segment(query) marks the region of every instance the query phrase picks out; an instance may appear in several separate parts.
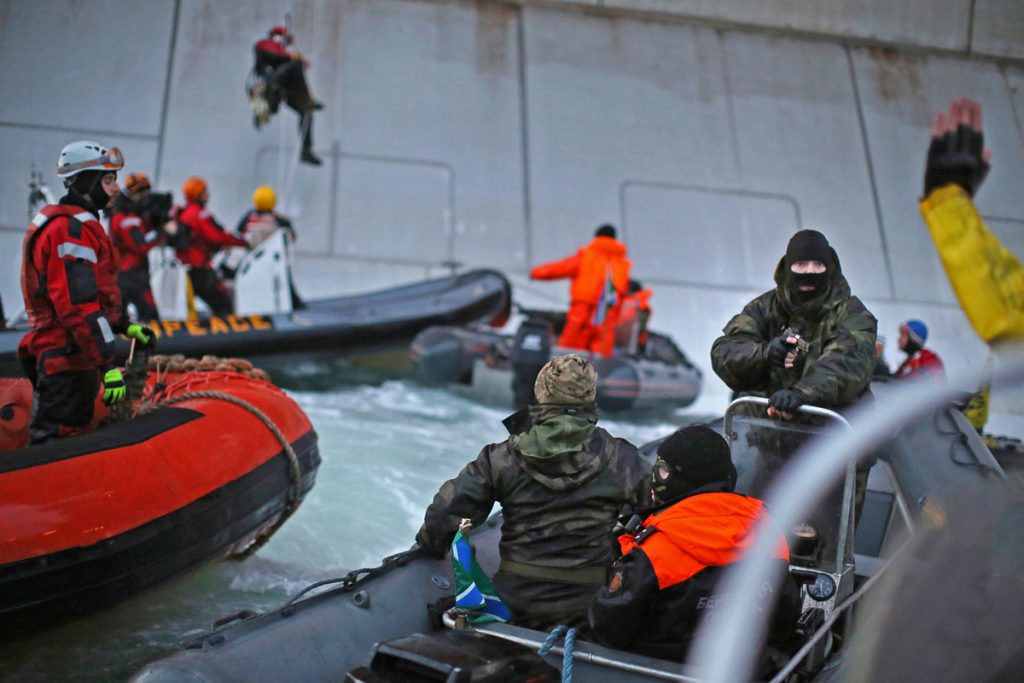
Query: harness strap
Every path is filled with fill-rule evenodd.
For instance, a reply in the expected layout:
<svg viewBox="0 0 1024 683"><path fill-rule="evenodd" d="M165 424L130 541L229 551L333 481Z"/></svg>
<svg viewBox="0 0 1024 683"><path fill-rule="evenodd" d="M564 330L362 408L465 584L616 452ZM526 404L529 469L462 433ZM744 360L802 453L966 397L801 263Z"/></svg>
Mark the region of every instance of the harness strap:
<svg viewBox="0 0 1024 683"><path fill-rule="evenodd" d="M541 566L503 559L500 563L499 570L531 578L566 583L600 586L604 585L606 581L606 569L601 567L564 568Z"/></svg>

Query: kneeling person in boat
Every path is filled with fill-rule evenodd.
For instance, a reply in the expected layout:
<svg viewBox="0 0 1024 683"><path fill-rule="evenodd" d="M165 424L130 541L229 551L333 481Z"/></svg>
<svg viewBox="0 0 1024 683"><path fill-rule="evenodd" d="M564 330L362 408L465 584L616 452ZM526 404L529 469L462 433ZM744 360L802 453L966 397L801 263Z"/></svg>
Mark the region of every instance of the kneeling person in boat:
<svg viewBox="0 0 1024 683"><path fill-rule="evenodd" d="M684 660L698 626L714 617L716 609L728 601L729 595L715 592L715 587L726 566L733 564L753 541L753 531L766 512L761 500L734 493L736 473L725 438L706 426L696 425L677 431L659 446L652 476L652 497L654 506L645 520L636 515L625 527L630 530L619 537L622 555L612 566L607 585L599 591L588 614L594 637L605 645L666 659ZM778 597L769 628L769 643L788 641L800 612L800 590L788 573L779 584L762 593L762 600ZM789 552L785 538L780 535L773 556L788 571ZM751 605L759 610L768 605Z"/></svg>
<svg viewBox="0 0 1024 683"><path fill-rule="evenodd" d="M416 541L439 555L446 552L462 518L469 518L475 526L484 522L496 501L501 504L504 516L500 546L501 564L493 583L514 616L513 623L544 630L559 624L584 628L587 609L605 579L607 567L613 559L609 533L623 504L635 508L646 502L650 468L640 457L635 446L597 426L596 397L596 373L588 361L574 354L552 358L538 374L534 390L539 404L529 408L530 423L524 430L511 419L504 422L512 433L506 441L486 446L455 478L444 483L428 508Z"/></svg>
<svg viewBox="0 0 1024 683"><path fill-rule="evenodd" d="M124 399L125 385L120 370L114 366L114 333L123 332L143 343L152 342L152 331L139 325L124 325L122 313L122 298L116 281L117 259L115 250L99 219L101 211L108 209L118 192L117 173L124 165L120 150L89 141L77 141L64 146L58 161L58 173L68 191L56 205L44 206L28 227L23 242L21 284L30 330L19 343L18 358L34 389L29 431L32 444L86 432L94 416L94 405L102 372L103 400L109 405Z"/></svg>

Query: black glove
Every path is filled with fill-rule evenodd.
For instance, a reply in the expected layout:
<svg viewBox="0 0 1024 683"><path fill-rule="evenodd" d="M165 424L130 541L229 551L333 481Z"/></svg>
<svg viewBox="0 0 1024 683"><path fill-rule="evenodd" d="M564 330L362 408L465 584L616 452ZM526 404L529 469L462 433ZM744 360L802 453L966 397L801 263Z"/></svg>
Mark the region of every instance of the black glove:
<svg viewBox="0 0 1024 683"><path fill-rule="evenodd" d="M934 190L944 185L957 184L973 197L989 171L990 166L983 158L984 140L982 132L966 125L959 125L955 131L946 133L940 137L932 137L927 156L924 180L924 196L926 197Z"/></svg>
<svg viewBox="0 0 1024 683"><path fill-rule="evenodd" d="M769 400L769 407L791 414L796 412L806 401L806 397L800 392L796 390L785 389L774 392Z"/></svg>
<svg viewBox="0 0 1024 683"><path fill-rule="evenodd" d="M786 342L786 337L782 336L778 336L769 341L765 349L765 359L770 365L783 366L785 357L791 349L791 345Z"/></svg>

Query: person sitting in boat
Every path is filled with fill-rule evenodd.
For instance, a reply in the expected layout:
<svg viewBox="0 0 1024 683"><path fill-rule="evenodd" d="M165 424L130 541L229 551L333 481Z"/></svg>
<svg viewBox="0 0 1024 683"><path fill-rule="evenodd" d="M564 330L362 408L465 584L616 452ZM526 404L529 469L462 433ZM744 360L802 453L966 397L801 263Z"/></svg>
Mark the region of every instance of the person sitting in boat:
<svg viewBox="0 0 1024 683"><path fill-rule="evenodd" d="M297 239L292 223L286 217L274 211L276 204L276 194L273 188L264 184L256 188L252 196L253 208L243 215L236 226L236 233L248 242L251 247L255 247L267 239L278 230L286 230L288 241L293 243ZM299 309L305 307L303 302L297 293L292 276L289 262L288 267L288 278L293 309Z"/></svg>
<svg viewBox="0 0 1024 683"><path fill-rule="evenodd" d="M570 305L564 327L557 343L561 347L593 352L608 357L612 355L614 344L614 331L618 318L621 302L627 291L631 265L625 245L616 239L616 229L606 223L598 228L592 241L570 257L536 266L531 270L530 278L544 280L571 278L570 293Z"/></svg>
<svg viewBox="0 0 1024 683"><path fill-rule="evenodd" d="M487 518L495 501L500 502L504 516L500 546L501 563L493 583L514 617L513 623L545 630L559 624L585 628L587 609L605 580L606 570L613 559L608 535L624 503L636 509L647 501L650 467L640 457L635 446L597 426L595 369L585 358L573 354L555 357L540 370L534 388L539 403L504 421L511 434L507 440L486 446L455 478L444 483L426 511L424 522L416 537L417 543L440 556L446 553L463 517L480 526Z"/></svg>
<svg viewBox="0 0 1024 683"><path fill-rule="evenodd" d="M300 161L314 165L320 165L321 161L313 152L313 111L323 108L323 104L313 98L310 92L304 72L310 63L302 55L289 49L293 42L292 32L285 26L275 26L269 32L267 37L254 44L255 71L266 80L270 89L278 91L276 97L272 96L271 110L276 111L278 99L283 98L286 104L300 116L299 127L302 138Z"/></svg>
<svg viewBox="0 0 1024 683"><path fill-rule="evenodd" d="M593 636L604 645L665 659L684 660L698 626L714 618L716 608L728 601L728 596L714 591L720 575L752 544L755 527L767 513L763 501L733 492L737 475L726 440L717 432L704 425L692 425L674 433L659 445L652 475L652 508L632 518L618 539L622 554L610 568L607 584L600 589L588 613ZM761 596L770 600L776 597L768 642L775 644L791 639L800 610L800 590L788 573L789 548L781 533L773 556L786 574L781 583ZM771 607L758 604L751 607L759 612Z"/></svg>
<svg viewBox="0 0 1024 683"><path fill-rule="evenodd" d="M189 268L188 275L193 293L204 301L214 315L224 316L233 313L233 302L224 284L212 267L211 257L219 248L234 246L249 248L248 242L225 231L206 207L210 196L206 182L201 177L191 177L183 183L182 190L187 205L178 212L176 217L177 231L174 239L177 258Z"/></svg>
<svg viewBox="0 0 1024 683"><path fill-rule="evenodd" d="M789 421L804 404L836 410L841 409L868 395L874 367L877 320L857 297L852 295L836 253L822 233L812 230L801 230L792 237L775 271L776 288L757 297L726 324L722 335L714 341L711 351L712 366L720 378L738 394L769 397L768 415ZM866 493L867 475L873 461L858 464L856 494L858 515Z"/></svg>
<svg viewBox="0 0 1024 683"><path fill-rule="evenodd" d="M151 193L150 179L144 173L132 173L125 180L124 187L115 199L110 224L110 238L119 256L119 266L117 281L121 292L126 316L130 306L134 307L137 320L144 321L160 320L151 286L148 254L150 250L164 242L163 225L154 225L145 205Z"/></svg>
<svg viewBox="0 0 1024 683"><path fill-rule="evenodd" d="M147 327L123 324L121 293L116 282L117 258L114 248L99 219L119 190L116 173L124 166L120 150L89 141L76 141L65 146L60 153L57 172L68 191L58 204L44 206L28 227L23 242L21 284L30 330L19 343L18 358L34 389L29 431L31 444L86 432L92 420L101 372L104 402L110 405L125 398L125 385L121 371L114 366L113 335L119 331L145 344L151 344L154 335Z"/></svg>
<svg viewBox="0 0 1024 683"><path fill-rule="evenodd" d="M915 319L906 320L900 327L898 343L900 350L907 354L906 358L895 371L894 376L898 379L904 379L934 374L945 376L944 366L938 355L924 346L928 335L928 328L922 321Z"/></svg>
<svg viewBox="0 0 1024 683"><path fill-rule="evenodd" d="M642 283L636 280L630 279L628 285L628 291L622 302L615 331L615 347L623 349L631 353L643 354L649 337L648 326L652 310L650 304L650 300L653 294L652 289L644 287Z"/></svg>

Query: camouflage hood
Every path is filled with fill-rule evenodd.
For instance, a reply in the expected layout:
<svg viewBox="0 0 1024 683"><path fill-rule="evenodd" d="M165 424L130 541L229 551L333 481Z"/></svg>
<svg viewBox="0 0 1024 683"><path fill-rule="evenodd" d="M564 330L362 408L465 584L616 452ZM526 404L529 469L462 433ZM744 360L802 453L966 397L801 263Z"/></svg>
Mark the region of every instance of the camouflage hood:
<svg viewBox="0 0 1024 683"><path fill-rule="evenodd" d="M567 410L565 406L542 406L530 408L533 424L526 432L509 436L509 444L521 457L524 470L533 480L551 490L566 491L578 488L592 479L606 467L607 456L603 451L591 452L587 447L596 428L597 414L592 405Z"/></svg>

